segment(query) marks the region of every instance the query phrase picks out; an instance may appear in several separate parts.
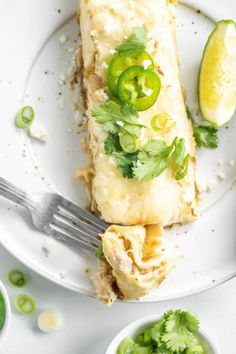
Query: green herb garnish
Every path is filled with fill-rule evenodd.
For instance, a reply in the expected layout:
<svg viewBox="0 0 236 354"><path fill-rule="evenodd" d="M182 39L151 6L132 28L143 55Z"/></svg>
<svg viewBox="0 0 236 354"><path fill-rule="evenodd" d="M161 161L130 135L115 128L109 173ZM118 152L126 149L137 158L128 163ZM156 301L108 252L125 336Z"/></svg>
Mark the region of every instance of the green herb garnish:
<svg viewBox="0 0 236 354"><path fill-rule="evenodd" d="M188 312L178 310L167 312L161 319L143 331L134 339L127 337L121 343L116 354L182 354L206 354L205 350L202 345L198 336L199 322L195 314L190 311Z"/></svg>
<svg viewBox="0 0 236 354"><path fill-rule="evenodd" d="M9 272L8 277L9 282L14 286L19 287L23 287L26 283L26 279L24 275L20 270L14 269Z"/></svg>
<svg viewBox="0 0 236 354"><path fill-rule="evenodd" d="M186 111L188 118L192 121L193 127L194 136L196 143L198 147L202 147L203 146L207 148L213 149L218 147L218 139L217 130L215 127L211 126L198 126L194 125L193 120L193 118L188 106L187 105L186 110Z"/></svg>
<svg viewBox="0 0 236 354"><path fill-rule="evenodd" d="M169 166L168 161L168 157L171 155L173 161L176 166L177 171L174 178L179 179L184 178L187 173L189 157L185 156L185 143L184 139L180 139L176 137L173 141L169 147L163 140L157 140L153 139L147 142L142 151L138 155L137 161L134 167L134 176L140 181L149 181L154 178L157 177Z"/></svg>
<svg viewBox="0 0 236 354"><path fill-rule="evenodd" d="M148 40L148 34L147 30L143 27L135 27L134 26L132 35L125 40L117 49L118 53L127 52L125 51L132 50L139 50L144 51L146 47L146 44Z"/></svg>
<svg viewBox="0 0 236 354"><path fill-rule="evenodd" d="M135 136L139 137L141 133L141 128L145 126L138 123L138 114L137 110L133 107L128 105L121 105L114 101L110 100L105 102L92 108L92 115L95 119L97 123L102 124L105 131L112 134L118 133L122 129Z"/></svg>
<svg viewBox="0 0 236 354"><path fill-rule="evenodd" d="M1 292L0 293L0 330L1 330L5 322L6 314L6 308L4 298Z"/></svg>
<svg viewBox="0 0 236 354"><path fill-rule="evenodd" d="M195 127L196 126L193 127L195 140L196 142L198 147L199 147L203 146L208 148L213 149L218 147L218 141L217 130L215 127L207 126L201 126Z"/></svg>
<svg viewBox="0 0 236 354"><path fill-rule="evenodd" d="M20 294L22 295L18 295L14 300L14 303L16 310L20 313L24 315L28 315L33 313L34 312L36 308L36 304L34 299L31 297L25 294Z"/></svg>
<svg viewBox="0 0 236 354"><path fill-rule="evenodd" d="M24 106L17 112L15 123L17 127L21 129L25 129L29 127L32 123L34 119L34 111L32 107L30 106Z"/></svg>
<svg viewBox="0 0 236 354"><path fill-rule="evenodd" d="M102 244L100 245L99 245L97 249L96 254L95 254L98 259L100 259L102 257L103 253L103 248Z"/></svg>

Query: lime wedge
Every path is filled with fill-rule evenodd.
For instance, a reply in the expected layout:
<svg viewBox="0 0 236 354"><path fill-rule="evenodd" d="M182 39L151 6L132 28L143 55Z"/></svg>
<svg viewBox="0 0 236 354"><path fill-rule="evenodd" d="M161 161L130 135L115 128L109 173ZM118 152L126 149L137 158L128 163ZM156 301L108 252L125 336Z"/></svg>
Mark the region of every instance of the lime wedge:
<svg viewBox="0 0 236 354"><path fill-rule="evenodd" d="M217 23L216 27L209 37L203 53L199 77L199 103L201 112L205 120L206 120L216 127L220 127L227 123L234 115L236 107L236 24L231 20L222 20Z"/></svg>

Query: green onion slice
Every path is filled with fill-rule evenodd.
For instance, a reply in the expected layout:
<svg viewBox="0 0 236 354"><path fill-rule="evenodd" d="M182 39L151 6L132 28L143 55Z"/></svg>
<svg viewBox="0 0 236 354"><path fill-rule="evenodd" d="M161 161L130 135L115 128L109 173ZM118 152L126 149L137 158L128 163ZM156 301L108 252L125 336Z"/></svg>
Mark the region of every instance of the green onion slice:
<svg viewBox="0 0 236 354"><path fill-rule="evenodd" d="M204 354L205 352L202 346L200 345L198 345L187 349L186 354Z"/></svg>
<svg viewBox="0 0 236 354"><path fill-rule="evenodd" d="M1 292L0 293L0 330L1 330L5 322L6 312L6 308L4 298Z"/></svg>
<svg viewBox="0 0 236 354"><path fill-rule="evenodd" d="M26 283L26 279L24 275L20 270L14 269L9 272L8 277L9 282L14 286L19 287L23 287Z"/></svg>
<svg viewBox="0 0 236 354"><path fill-rule="evenodd" d="M134 153L137 149L136 138L135 136L130 134L126 132L124 132L120 134L119 138L120 144L123 150L128 153Z"/></svg>
<svg viewBox="0 0 236 354"><path fill-rule="evenodd" d="M32 123L34 119L34 115L35 115L33 108L30 106L23 106L18 112L16 116L16 120L15 122L17 127L21 129L25 129L29 127Z"/></svg>
<svg viewBox="0 0 236 354"><path fill-rule="evenodd" d="M98 246L97 250L95 256L96 254L96 257L100 259L102 257L103 253L103 248L102 244Z"/></svg>
<svg viewBox="0 0 236 354"><path fill-rule="evenodd" d="M25 294L20 294L22 295L18 295L14 300L14 303L16 310L20 313L24 315L28 315L33 313L34 312L36 308L36 304L34 299L31 297Z"/></svg>
<svg viewBox="0 0 236 354"><path fill-rule="evenodd" d="M188 171L188 165L190 157L189 153L184 159L182 166L179 167L175 174L175 179L178 180L183 179L186 175Z"/></svg>
<svg viewBox="0 0 236 354"><path fill-rule="evenodd" d="M154 115L151 120L150 124L153 130L157 132L160 131L164 130L168 130L175 126L176 124L176 122L172 119L170 115L166 113L159 113L161 114Z"/></svg>

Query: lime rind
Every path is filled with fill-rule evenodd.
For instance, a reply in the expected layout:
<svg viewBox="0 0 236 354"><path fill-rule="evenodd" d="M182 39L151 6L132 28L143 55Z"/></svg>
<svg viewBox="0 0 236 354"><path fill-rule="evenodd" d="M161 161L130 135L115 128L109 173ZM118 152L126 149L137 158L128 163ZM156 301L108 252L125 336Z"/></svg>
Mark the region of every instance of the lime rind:
<svg viewBox="0 0 236 354"><path fill-rule="evenodd" d="M202 115L205 120L217 127L221 127L230 121L234 115L236 107L236 50L234 46L236 42L236 25L234 21L230 20L222 20L217 23L216 27L209 37L204 49L199 74L199 104Z"/></svg>

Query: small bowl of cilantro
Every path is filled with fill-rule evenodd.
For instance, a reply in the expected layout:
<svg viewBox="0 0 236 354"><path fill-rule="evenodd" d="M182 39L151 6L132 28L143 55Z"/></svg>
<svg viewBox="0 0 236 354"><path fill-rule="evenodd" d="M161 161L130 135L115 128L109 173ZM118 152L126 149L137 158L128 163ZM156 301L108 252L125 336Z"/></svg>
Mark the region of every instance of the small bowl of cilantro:
<svg viewBox="0 0 236 354"><path fill-rule="evenodd" d="M3 344L6 338L10 328L11 315L11 311L9 298L5 288L0 280L0 346Z"/></svg>
<svg viewBox="0 0 236 354"><path fill-rule="evenodd" d="M204 331L200 328L200 324L198 318L192 311L170 310L162 316L154 315L140 319L132 323L121 331L113 340L106 352L106 354L182 354L220 354L214 343Z"/></svg>

